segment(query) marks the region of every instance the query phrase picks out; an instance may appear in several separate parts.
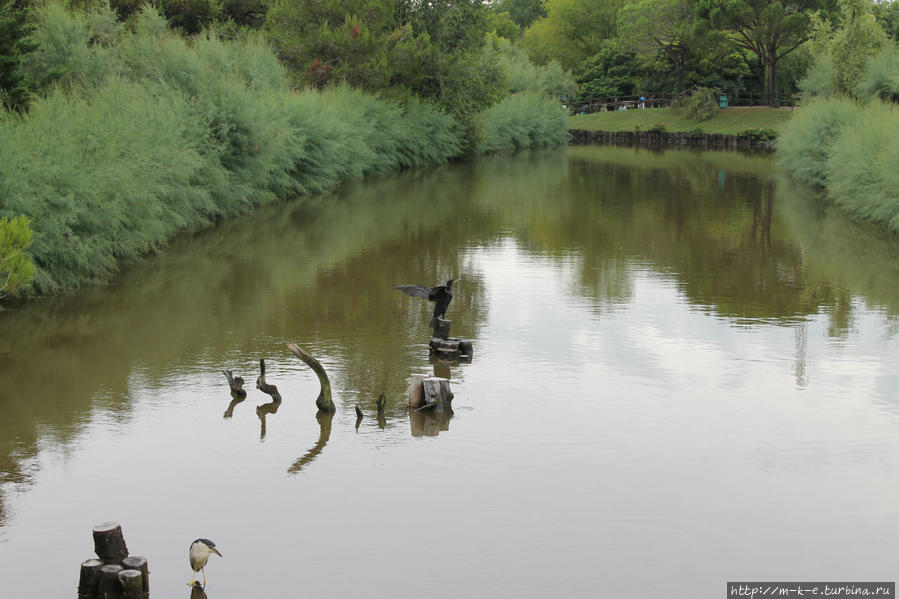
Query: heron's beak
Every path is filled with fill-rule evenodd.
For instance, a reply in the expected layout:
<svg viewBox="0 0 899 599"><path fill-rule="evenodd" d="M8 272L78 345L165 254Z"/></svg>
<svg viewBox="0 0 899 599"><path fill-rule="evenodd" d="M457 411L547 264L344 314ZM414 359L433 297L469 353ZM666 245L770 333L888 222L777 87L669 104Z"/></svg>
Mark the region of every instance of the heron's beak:
<svg viewBox="0 0 899 599"><path fill-rule="evenodd" d="M220 556L222 556L222 554L216 548L212 547L211 550L215 553Z"/></svg>

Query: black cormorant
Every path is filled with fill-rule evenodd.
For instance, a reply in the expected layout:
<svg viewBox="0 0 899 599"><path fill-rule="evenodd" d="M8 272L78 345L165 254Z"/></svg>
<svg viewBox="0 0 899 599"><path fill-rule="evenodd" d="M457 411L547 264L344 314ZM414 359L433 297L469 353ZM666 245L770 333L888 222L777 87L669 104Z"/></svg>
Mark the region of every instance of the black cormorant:
<svg viewBox="0 0 899 599"><path fill-rule="evenodd" d="M445 285L440 285L430 288L423 285L402 285L395 287L410 296L424 298L436 303L434 310L433 317L429 325L432 327L436 326L438 317L443 318L452 299L452 286L457 279L449 279Z"/></svg>

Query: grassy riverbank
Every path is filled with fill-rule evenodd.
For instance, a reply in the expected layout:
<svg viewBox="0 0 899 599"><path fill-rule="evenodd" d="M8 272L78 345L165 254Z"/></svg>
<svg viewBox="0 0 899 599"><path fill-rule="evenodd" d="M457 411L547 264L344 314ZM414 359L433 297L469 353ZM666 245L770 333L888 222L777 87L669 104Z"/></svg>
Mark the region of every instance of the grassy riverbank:
<svg viewBox="0 0 899 599"><path fill-rule="evenodd" d="M291 89L287 72L266 43L254 36L230 42L208 34L189 39L172 32L154 9L143 9L132 32L112 19L72 12L52 3L38 9L37 48L24 66L31 80L43 82L44 94L34 99L27 114L0 112L0 217L27 215L34 233L30 252L37 268L33 289L44 294L106 280L123 265L159 248L177 232L204 227L219 218L237 215L274 200L329 189L343 182L400 169L438 165L471 151L471 130L431 104L411 96L389 99L339 85L322 91ZM557 101L536 93L508 96L476 119L483 131L475 148L486 152L561 144L567 139L565 119ZM505 122L501 131L487 124Z"/></svg>
<svg viewBox="0 0 899 599"><path fill-rule="evenodd" d="M791 117L793 113L790 109L776 109L765 107L731 107L717 111L711 119L700 122L685 119L682 114L675 112L668 108L659 108L595 113L573 116L568 119L568 128L592 131L646 131L654 127L662 127L669 132L683 132L700 130L707 134L723 134L736 135L748 129L771 129L778 131Z"/></svg>

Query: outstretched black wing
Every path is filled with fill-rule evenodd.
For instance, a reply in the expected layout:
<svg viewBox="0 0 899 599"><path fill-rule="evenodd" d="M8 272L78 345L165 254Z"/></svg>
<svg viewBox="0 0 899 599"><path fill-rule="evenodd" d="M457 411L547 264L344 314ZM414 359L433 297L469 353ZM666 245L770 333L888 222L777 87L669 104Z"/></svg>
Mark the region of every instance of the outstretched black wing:
<svg viewBox="0 0 899 599"><path fill-rule="evenodd" d="M431 288L426 287L422 285L401 285L394 288L399 289L408 295L414 297L418 297L426 299L430 299L431 292L432 292Z"/></svg>

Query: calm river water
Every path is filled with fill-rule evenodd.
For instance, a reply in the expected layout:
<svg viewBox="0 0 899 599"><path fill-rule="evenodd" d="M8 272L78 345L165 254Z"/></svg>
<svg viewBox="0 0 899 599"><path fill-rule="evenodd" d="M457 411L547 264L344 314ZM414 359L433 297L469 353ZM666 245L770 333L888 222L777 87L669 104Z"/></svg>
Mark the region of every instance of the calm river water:
<svg viewBox="0 0 899 599"><path fill-rule="evenodd" d="M578 147L483 160L347 186L332 194L274 206L174 242L164 254L131 268L111 285L10 310L0 316L0 591L3 597L75 597L79 563L92 556L91 526L107 520L121 521L130 551L149 558L153 598L191 597L188 546L198 536L214 540L224 556L209 560L207 598L722 597L728 580L896 580L899 537L899 241L824 210L778 174L772 158L734 154ZM448 313L455 335L475 340L472 363L430 364L427 347L430 305L392 289L402 283L440 283L455 275L462 279ZM455 413L450 419L411 418L405 405L409 375L436 372L452 378ZM315 419L316 375L285 349L293 341L320 359L331 375L338 410L332 421ZM254 387L260 357L285 400L278 406ZM247 400L233 404L222 368L248 379ZM383 423L375 417L375 399L383 391L390 401ZM357 403L366 415L355 428Z"/></svg>

